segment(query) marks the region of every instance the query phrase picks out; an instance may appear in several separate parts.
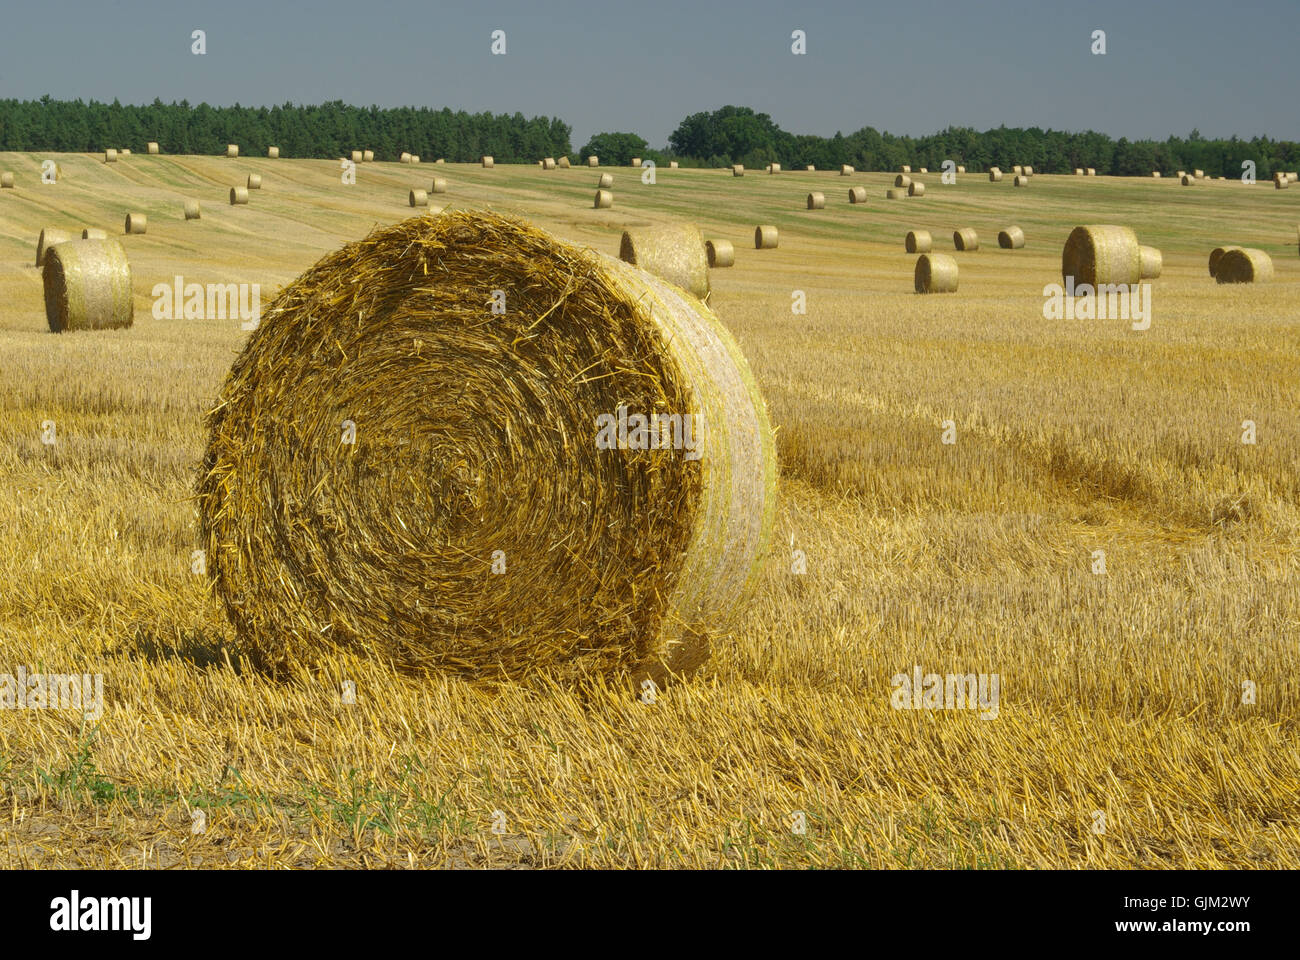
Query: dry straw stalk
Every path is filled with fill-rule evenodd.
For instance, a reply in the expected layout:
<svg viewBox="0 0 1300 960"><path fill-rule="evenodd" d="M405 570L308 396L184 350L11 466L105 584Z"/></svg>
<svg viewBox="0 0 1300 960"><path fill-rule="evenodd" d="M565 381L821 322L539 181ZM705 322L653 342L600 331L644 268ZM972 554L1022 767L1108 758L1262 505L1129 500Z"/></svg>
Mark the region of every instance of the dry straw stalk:
<svg viewBox="0 0 1300 960"><path fill-rule="evenodd" d="M1163 263L1162 252L1157 248L1149 246L1140 246L1139 250L1140 256L1140 273L1141 279L1154 279L1160 277Z"/></svg>
<svg viewBox="0 0 1300 960"><path fill-rule="evenodd" d="M717 239L706 240L706 254L709 267L714 268L723 268L733 266L735 261L735 251L731 241Z"/></svg>
<svg viewBox="0 0 1300 960"><path fill-rule="evenodd" d="M1062 257L1062 278L1073 277L1075 285L1087 284L1095 287L1099 284L1135 284L1141 279L1141 259L1140 246L1135 233L1130 227L1113 225L1091 225L1074 227L1064 246Z"/></svg>
<svg viewBox="0 0 1300 960"><path fill-rule="evenodd" d="M711 640L732 629L763 573L775 512L775 454L772 430L755 380L734 339L702 302L642 270L561 242L524 223L481 212L404 220L327 256L279 294L235 362L207 421L208 439L196 490L209 574L234 628L239 649L260 667L293 673L348 650L417 673L455 673L470 681L533 680L568 684L595 675L655 679L692 671L709 658ZM697 460L681 449L645 449L632 418L657 413L668 446L672 415L693 417ZM601 449L598 418L623 415L632 431L626 448ZM490 314L483 291L505 290L507 313ZM356 426L352 444L340 443L343 420Z"/></svg>
<svg viewBox="0 0 1300 960"><path fill-rule="evenodd" d="M958 284L958 263L951 255L928 253L920 256L917 261L914 272L914 288L916 293L935 293L956 292Z"/></svg>
<svg viewBox="0 0 1300 960"><path fill-rule="evenodd" d="M905 239L905 249L907 253L917 254L931 252L933 245L933 240L929 231L921 230L914 230L907 233Z"/></svg>
<svg viewBox="0 0 1300 960"><path fill-rule="evenodd" d="M773 225L760 225L755 228L755 249L773 249L777 247L779 242L779 235L777 227Z"/></svg>
<svg viewBox="0 0 1300 960"><path fill-rule="evenodd" d="M1025 236L1023 230L1017 226L1013 225L1000 231L998 235L998 243L1000 248L1005 249L1020 249L1024 247L1025 243Z"/></svg>
<svg viewBox="0 0 1300 960"><path fill-rule="evenodd" d="M1226 250L1219 261L1214 275L1217 283L1250 283L1265 282L1273 278L1274 269L1271 257L1264 251L1253 248L1232 248Z"/></svg>
<svg viewBox="0 0 1300 960"><path fill-rule="evenodd" d="M979 244L977 231L972 228L963 228L954 232L953 239L955 249L959 251L973 251L978 250Z"/></svg>
<svg viewBox="0 0 1300 960"><path fill-rule="evenodd" d="M706 298L710 292L708 255L702 235L694 224L680 222L649 227L629 228L622 233L619 254L620 260L638 267L675 285L701 299Z"/></svg>
<svg viewBox="0 0 1300 960"><path fill-rule="evenodd" d="M823 192L809 192L806 199L807 209L812 210L825 209L825 197Z"/></svg>
<svg viewBox="0 0 1300 960"><path fill-rule="evenodd" d="M130 327L133 321L131 271L124 249L118 241L105 239L87 239L57 243L46 252L42 274L47 321L52 332Z"/></svg>

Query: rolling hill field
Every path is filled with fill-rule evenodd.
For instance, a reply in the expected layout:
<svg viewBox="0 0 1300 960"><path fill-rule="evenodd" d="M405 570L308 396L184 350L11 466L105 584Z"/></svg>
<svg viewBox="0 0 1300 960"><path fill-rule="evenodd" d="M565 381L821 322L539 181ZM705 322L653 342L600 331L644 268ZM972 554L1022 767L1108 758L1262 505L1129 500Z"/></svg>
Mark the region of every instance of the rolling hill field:
<svg viewBox="0 0 1300 960"><path fill-rule="evenodd" d="M1034 176L1024 189L971 172L947 186L931 171L924 198L885 200L893 174L659 169L652 185L630 168L613 168L613 209L592 209L597 170L358 163L356 185L343 185L338 161L143 155L0 154L18 184L0 195L0 670L103 674L104 711L96 724L69 710L0 710L0 851L6 866L1169 867L1300 868L1300 255L1300 192L1257 183ZM435 204L519 215L564 239L616 254L624 227L680 218L736 245L736 266L712 271L711 306L736 336L760 383L778 434L781 504L763 587L735 635L715 638L712 663L644 704L623 684L479 686L342 657L311 679L276 681L242 663L231 627L190 563L199 537L193 495L208 408L248 334L236 319L155 320L151 292L157 283L260 283L262 303L330 250L411 214L406 192L448 179ZM1076 224L1126 224L1164 256L1146 331L1121 320L1044 319L1044 285L1061 282L1061 247ZM46 228L102 227L122 241L132 264L136 323L125 331L49 333L35 239ZM920 672L998 675L997 711L894 709L892 677ZM916 296L904 233L926 228L944 253L960 226L978 230L981 249L957 254L961 287L952 295ZM1261 248L1273 257L1277 276L1259 285L1217 285L1206 270L1209 250L1224 243ZM248 206L228 206L227 192L253 172L263 177ZM998 250L997 231L1015 223L1026 233L1024 250ZM756 224L779 226L778 249L753 249ZM147 214L147 234L121 236L127 212ZM46 159L62 168L58 184L39 183ZM184 221L183 199L202 202L202 220ZM812 190L826 193L825 210L804 209ZM849 187L866 186L866 204L848 204Z"/></svg>

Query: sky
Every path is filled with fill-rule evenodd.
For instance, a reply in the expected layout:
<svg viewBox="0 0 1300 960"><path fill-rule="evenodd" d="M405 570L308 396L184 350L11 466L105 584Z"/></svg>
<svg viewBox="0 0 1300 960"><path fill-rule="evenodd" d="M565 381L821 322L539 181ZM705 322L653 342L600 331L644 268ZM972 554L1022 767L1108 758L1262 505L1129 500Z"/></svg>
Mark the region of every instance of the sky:
<svg viewBox="0 0 1300 960"><path fill-rule="evenodd" d="M909 2L728 0L544 0L448 3L392 0L99 2L6 3L0 23L0 98L117 99L126 104L187 99L192 103L262 105L340 100L359 105L416 106L555 116L570 124L575 151L598 131L631 131L660 148L684 116L730 104L753 107L792 133L846 134L868 125L896 134L927 134L953 124L982 130L1005 124L1160 139L1198 129L1205 137L1260 134L1300 141L1300 113L1295 100L1295 44L1300 31L1300 0L1088 0ZM206 31L206 55L191 54L194 29ZM1093 30L1105 30L1106 55L1092 54ZM506 54L491 54L494 30L505 31ZM805 31L806 54L791 53L794 30Z"/></svg>

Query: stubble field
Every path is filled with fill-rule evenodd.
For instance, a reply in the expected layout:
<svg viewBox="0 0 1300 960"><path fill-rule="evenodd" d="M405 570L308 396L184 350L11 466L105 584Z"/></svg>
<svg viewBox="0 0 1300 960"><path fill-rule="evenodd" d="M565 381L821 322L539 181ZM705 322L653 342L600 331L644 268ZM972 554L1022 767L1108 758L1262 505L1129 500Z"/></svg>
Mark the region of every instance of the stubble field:
<svg viewBox="0 0 1300 960"><path fill-rule="evenodd" d="M358 164L356 186L342 186L337 162L136 155L109 166L88 155L55 155L63 180L40 185L41 155L0 154L20 185L0 198L0 669L104 674L104 712L96 725L67 710L0 710L0 846L6 866L1141 867L1300 867L1300 657L1300 192L1222 182L1035 176L1024 190L971 173L950 186L929 173L925 198L886 201L892 175L659 169L655 185L616 167L613 210L591 210L596 171L509 166ZM276 681L243 664L225 617L189 565L199 536L192 496L208 407L246 336L237 320L154 320L150 292L157 282L261 283L263 302L329 250L412 213L405 196L437 174L451 185L438 204L518 214L563 238L614 253L625 225L682 217L737 245L736 267L714 271L711 304L744 348L778 429L781 506L762 590L734 636L716 638L711 665L646 705L623 683L477 687L452 678L405 676L380 663L340 659L313 677ZM136 325L127 331L51 335L46 324L34 240L42 227L102 227L118 237L127 211L148 214L148 234L121 238L133 265ZM1148 331L1119 320L1044 320L1043 285L1060 281L1060 250L1072 226L1125 223L1165 255ZM921 671L999 675L997 718L972 710L894 710L891 677ZM904 232L928 228L942 251L962 226L979 230L981 250L957 254L962 276L956 295L915 296ZM1278 276L1259 286L1216 285L1205 268L1210 248L1230 242L1271 253ZM227 206L226 191L254 171L264 178L248 207ZM1013 223L1026 231L1024 250L997 250L996 231ZM756 224L779 225L779 249L753 250ZM203 219L183 221L182 198L201 200ZM804 210L809 190L826 192L826 210ZM847 204L853 185L867 186L867 204ZM792 314L793 291L805 293L807 314ZM1255 422L1257 443L1242 443L1244 420ZM55 421L57 443L42 443L44 422Z"/></svg>

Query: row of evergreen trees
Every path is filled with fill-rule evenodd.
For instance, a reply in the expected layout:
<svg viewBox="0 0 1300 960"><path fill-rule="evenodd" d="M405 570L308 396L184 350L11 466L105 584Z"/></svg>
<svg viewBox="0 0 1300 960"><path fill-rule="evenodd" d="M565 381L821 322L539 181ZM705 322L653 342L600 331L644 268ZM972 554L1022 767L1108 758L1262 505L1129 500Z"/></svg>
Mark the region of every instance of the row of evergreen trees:
<svg viewBox="0 0 1300 960"><path fill-rule="evenodd" d="M404 150L431 160L441 156L451 162L474 161L487 154L502 162L535 162L539 157L567 154L570 149L570 127L556 118L455 111L449 109L356 107L336 101L315 106L231 107L154 102L144 106L53 100L47 96L37 101L0 100L0 150L94 152L123 146L142 153L145 143L155 140L166 154L223 154L227 144L236 143L247 156L265 155L267 146L278 146L284 158L336 158L356 149L373 149L379 159L393 160Z"/></svg>
<svg viewBox="0 0 1300 960"><path fill-rule="evenodd" d="M570 126L557 118L414 108L356 107L337 101L314 106L230 107L155 102L142 106L54 100L47 96L37 101L0 100L0 150L96 152L112 146L140 150L152 139L168 154L219 154L232 142L248 155L263 155L268 145L277 145L284 157L331 158L368 147L381 159L394 159L403 151L455 162L473 162L486 153L505 163L531 163L542 157L571 155ZM1043 173L1068 173L1079 167L1093 167L1102 175L1146 176L1152 172L1201 169L1211 176L1241 177L1245 160L1254 162L1257 179L1268 179L1274 171L1300 169L1300 144L1263 137L1206 140L1197 132L1163 141L1114 139L1100 133L1002 127L984 132L954 127L923 137L895 136L867 127L850 134L825 137L787 133L766 115L745 107L728 106L687 116L671 135L667 150L653 150L635 133L600 133L591 139L576 156L597 153L606 164L623 164L636 155L661 162L675 158L685 166L722 166L740 163L756 168L774 160L796 169L812 163L822 170L850 164L860 170L893 170L905 163L940 170L947 159L976 171L994 165L1028 164Z"/></svg>

